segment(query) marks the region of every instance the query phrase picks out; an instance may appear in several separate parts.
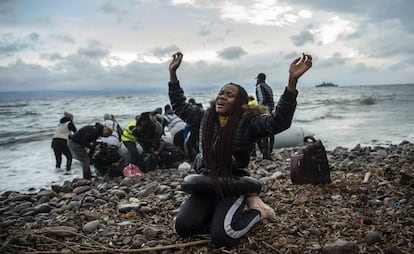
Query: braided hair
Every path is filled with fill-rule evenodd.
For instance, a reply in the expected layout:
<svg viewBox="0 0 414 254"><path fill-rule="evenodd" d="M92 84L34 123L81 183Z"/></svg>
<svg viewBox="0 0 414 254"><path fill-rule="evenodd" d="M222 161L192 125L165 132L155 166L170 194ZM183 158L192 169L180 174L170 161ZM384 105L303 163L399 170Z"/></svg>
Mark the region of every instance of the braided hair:
<svg viewBox="0 0 414 254"><path fill-rule="evenodd" d="M215 135L217 123L219 116L214 106L211 109L204 127L202 135L202 140L203 156L205 164L213 181L214 187L217 193L221 196L223 196L225 191L219 183L219 177L222 177L225 183L230 181L232 176L232 148L234 135L236 132L243 113L243 107L241 106L248 104L248 95L246 91L241 85L230 83L222 87L230 85L234 86L238 88L238 93L235 98L234 103L228 115L227 123L219 130L217 135ZM216 102L218 97L215 98L214 102Z"/></svg>

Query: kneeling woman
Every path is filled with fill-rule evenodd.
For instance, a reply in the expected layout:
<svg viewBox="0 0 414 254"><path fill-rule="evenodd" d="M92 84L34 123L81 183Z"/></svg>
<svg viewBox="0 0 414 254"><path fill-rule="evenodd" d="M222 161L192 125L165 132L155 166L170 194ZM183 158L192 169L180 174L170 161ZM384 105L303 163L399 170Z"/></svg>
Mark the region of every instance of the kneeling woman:
<svg viewBox="0 0 414 254"><path fill-rule="evenodd" d="M271 114L262 114L257 111L257 106L248 106L248 95L244 88L236 84L230 83L224 86L220 91L208 110L186 103L186 98L178 80L176 72L180 65L183 57L182 53L178 52L174 54L169 67L170 76L169 89L170 102L176 114L188 124L200 126L201 140L201 150L194 164L196 172L211 177L214 192L193 192L189 199L185 201L180 210L175 221L175 231L182 237L187 237L197 234L210 233L213 247L233 247L239 239L245 235L261 220L274 217L273 209L264 204L258 196L258 193L247 195L235 192L229 187L232 179L250 175L247 169L250 159L251 150L255 142L263 138L280 132L290 127L296 106L297 91L296 86L298 80L311 66L311 56L303 54L302 58L297 58L291 63L289 71L289 83L281 97L277 106ZM244 209L246 202L249 209Z"/></svg>

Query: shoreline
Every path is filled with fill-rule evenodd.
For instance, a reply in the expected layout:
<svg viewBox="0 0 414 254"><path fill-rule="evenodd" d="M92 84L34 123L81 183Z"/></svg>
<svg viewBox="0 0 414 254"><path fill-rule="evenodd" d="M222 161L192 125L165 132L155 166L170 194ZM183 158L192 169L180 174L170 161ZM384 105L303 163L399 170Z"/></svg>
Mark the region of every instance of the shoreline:
<svg viewBox="0 0 414 254"><path fill-rule="evenodd" d="M277 219L273 221L260 224L233 248L225 253L295 253L328 251L333 248L349 248L362 253L379 253L393 248L403 253L413 251L414 219L414 144L405 140L397 145L366 147L358 145L351 149L339 147L327 151L331 172L332 183L325 185L292 185L289 174L290 148L274 149L273 162L258 159L252 160L249 166L253 176L262 182L261 198L275 209ZM188 195L180 190L181 179L192 171L188 168L151 171L141 178L119 178L99 180L76 179L33 193L6 191L0 194L0 238L2 243L0 252L14 253L35 251L80 252L89 250L115 252L149 249L166 251L170 253L208 252L212 250L208 243L208 236L195 236L188 239L179 238L173 231L173 218Z"/></svg>

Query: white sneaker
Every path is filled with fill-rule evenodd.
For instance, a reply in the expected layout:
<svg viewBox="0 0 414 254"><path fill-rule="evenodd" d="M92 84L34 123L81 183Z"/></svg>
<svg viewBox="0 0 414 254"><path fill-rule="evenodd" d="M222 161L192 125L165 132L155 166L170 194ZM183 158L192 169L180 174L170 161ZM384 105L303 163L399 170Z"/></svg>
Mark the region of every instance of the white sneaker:
<svg viewBox="0 0 414 254"><path fill-rule="evenodd" d="M269 219L270 220L275 219L276 216L275 213L274 209L267 205L257 196L249 196L246 201L247 203L248 208L257 210L260 212L261 216L261 220Z"/></svg>

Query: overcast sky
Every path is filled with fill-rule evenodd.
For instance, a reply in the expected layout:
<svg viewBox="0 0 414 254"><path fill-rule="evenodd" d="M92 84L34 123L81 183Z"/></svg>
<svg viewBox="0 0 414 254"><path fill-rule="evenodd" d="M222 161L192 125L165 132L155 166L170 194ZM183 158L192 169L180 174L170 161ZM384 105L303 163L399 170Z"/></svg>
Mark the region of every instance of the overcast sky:
<svg viewBox="0 0 414 254"><path fill-rule="evenodd" d="M172 54L178 50L184 53L184 61L178 73L182 85L187 88L216 87L231 82L254 87L257 72L267 73L269 83L273 88L282 87L287 83L289 63L303 52L312 54L314 60L312 69L301 79L299 86L313 86L327 80L342 85L387 84L414 83L414 1L410 0L311 0L280 1L276 0L253 1L233 0L101 0L74 0L66 1L44 0L0 0L0 91L102 89L165 89L169 78L168 65Z"/></svg>

